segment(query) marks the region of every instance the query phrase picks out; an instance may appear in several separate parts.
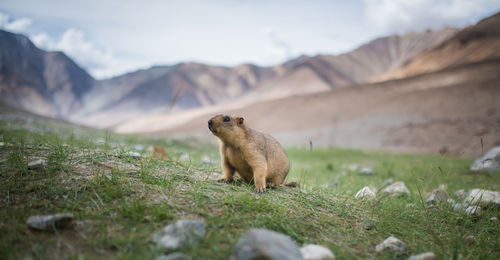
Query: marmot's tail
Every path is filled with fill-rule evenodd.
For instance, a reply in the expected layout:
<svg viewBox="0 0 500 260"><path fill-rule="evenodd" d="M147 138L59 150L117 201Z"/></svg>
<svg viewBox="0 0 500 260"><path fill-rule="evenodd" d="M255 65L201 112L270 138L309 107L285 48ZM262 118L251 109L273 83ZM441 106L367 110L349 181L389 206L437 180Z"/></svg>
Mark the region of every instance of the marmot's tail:
<svg viewBox="0 0 500 260"><path fill-rule="evenodd" d="M283 182L284 187L285 186L292 187L298 187L298 183L296 182L285 182L287 181Z"/></svg>

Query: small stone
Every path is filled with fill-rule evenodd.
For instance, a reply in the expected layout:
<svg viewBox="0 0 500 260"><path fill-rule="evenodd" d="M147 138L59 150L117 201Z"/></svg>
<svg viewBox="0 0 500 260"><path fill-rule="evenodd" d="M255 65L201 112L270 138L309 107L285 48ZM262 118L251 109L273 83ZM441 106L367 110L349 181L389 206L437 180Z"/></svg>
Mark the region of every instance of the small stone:
<svg viewBox="0 0 500 260"><path fill-rule="evenodd" d="M329 249L325 247L320 245L308 244L309 245L304 245L300 250L301 253L304 260L331 260L336 259L334 255Z"/></svg>
<svg viewBox="0 0 500 260"><path fill-rule="evenodd" d="M464 212L465 212L465 214L469 216L480 217L482 215L481 208L480 206L470 206L466 208Z"/></svg>
<svg viewBox="0 0 500 260"><path fill-rule="evenodd" d="M377 252L381 252L387 249L392 250L392 251L402 253L406 251L407 249L407 247L405 243L397 238L392 236L390 236L380 244L376 246L376 250Z"/></svg>
<svg viewBox="0 0 500 260"><path fill-rule="evenodd" d="M371 200L375 198L376 198L376 191L370 187L366 186L365 186L355 194L355 198L359 200Z"/></svg>
<svg viewBox="0 0 500 260"><path fill-rule="evenodd" d="M463 189L459 189L461 190L458 190L454 193L455 197L460 198L458 199L462 199L466 197L467 196L467 192Z"/></svg>
<svg viewBox="0 0 500 260"><path fill-rule="evenodd" d="M174 250L182 248L188 245L193 243L197 243L201 241L205 235L205 227L203 222L199 220L179 220L165 227L160 231L153 237L153 241L156 243L158 248L162 248L170 250Z"/></svg>
<svg viewBox="0 0 500 260"><path fill-rule="evenodd" d="M0 147L2 147L6 144L4 142L0 142Z"/></svg>
<svg viewBox="0 0 500 260"><path fill-rule="evenodd" d="M359 174L364 175L373 175L374 173L373 169L372 168L364 167L366 168L362 168L359 172Z"/></svg>
<svg viewBox="0 0 500 260"><path fill-rule="evenodd" d="M181 158L180 156L180 161L188 161L190 157L189 158L189 154L185 153L182 153Z"/></svg>
<svg viewBox="0 0 500 260"><path fill-rule="evenodd" d="M390 185L383 189L383 192L388 193L395 195L409 195L410 193L409 191L403 182L399 181Z"/></svg>
<svg viewBox="0 0 500 260"><path fill-rule="evenodd" d="M293 240L289 236L265 229L255 229L255 228L247 231L244 236L240 238L234 249L233 256L234 260L254 260L261 259L276 260L280 259L287 260L298 260L302 259L301 252Z"/></svg>
<svg viewBox="0 0 500 260"><path fill-rule="evenodd" d="M496 217L491 217L489 220L489 221L494 222L498 222L498 218Z"/></svg>
<svg viewBox="0 0 500 260"><path fill-rule="evenodd" d="M131 151L130 150L127 154L135 159L139 159L141 158L141 154L137 152Z"/></svg>
<svg viewBox="0 0 500 260"><path fill-rule="evenodd" d="M500 169L500 146L497 146L488 151L485 155L481 157L474 161L470 168L473 171L479 171L483 170L490 171L499 171Z"/></svg>
<svg viewBox="0 0 500 260"><path fill-rule="evenodd" d="M66 228L70 224L73 219L73 214L60 213L59 214L49 215L38 215L30 216L27 221L27 225L31 228L39 230L47 230L51 228L62 229Z"/></svg>
<svg viewBox="0 0 500 260"><path fill-rule="evenodd" d="M184 260L188 258L183 254L178 252L177 252L175 253L174 253L166 255L162 255L157 257L156 260Z"/></svg>
<svg viewBox="0 0 500 260"><path fill-rule="evenodd" d="M133 149L136 151L142 151L144 150L144 146L140 144L137 144L133 146Z"/></svg>
<svg viewBox="0 0 500 260"><path fill-rule="evenodd" d="M31 169L39 168L45 165L46 163L47 162L43 159L39 159L28 163L28 168Z"/></svg>
<svg viewBox="0 0 500 260"><path fill-rule="evenodd" d="M391 178L390 178L385 181L384 182L381 186L381 189L394 183L394 180Z"/></svg>
<svg viewBox="0 0 500 260"><path fill-rule="evenodd" d="M437 258L433 252L427 252L422 254L414 255L409 257L408 260L433 260Z"/></svg>
<svg viewBox="0 0 500 260"><path fill-rule="evenodd" d="M453 203L452 209L453 207L453 211L457 212L461 212L465 211L466 207L467 209L467 204L463 203L455 203L454 205Z"/></svg>
<svg viewBox="0 0 500 260"><path fill-rule="evenodd" d="M500 206L500 192L481 189L471 189L464 201L474 205L479 205L485 207L491 205Z"/></svg>
<svg viewBox="0 0 500 260"><path fill-rule="evenodd" d="M211 161L209 157L205 155L205 156L202 157L201 161L206 164L210 164L211 162Z"/></svg>
<svg viewBox="0 0 500 260"><path fill-rule="evenodd" d="M447 203L453 206L455 203L456 205L456 201L450 198L448 200L447 198Z"/></svg>
<svg viewBox="0 0 500 260"><path fill-rule="evenodd" d="M95 142L96 144L101 145L105 144L105 142L106 142L104 138L98 138Z"/></svg>
<svg viewBox="0 0 500 260"><path fill-rule="evenodd" d="M474 237L473 235L469 235L464 238L464 242L467 244L471 244L474 243L475 238Z"/></svg>
<svg viewBox="0 0 500 260"><path fill-rule="evenodd" d="M436 189L431 192L431 194L427 197L426 202L428 204L435 204L445 200L448 198L448 195L446 191L440 189Z"/></svg>

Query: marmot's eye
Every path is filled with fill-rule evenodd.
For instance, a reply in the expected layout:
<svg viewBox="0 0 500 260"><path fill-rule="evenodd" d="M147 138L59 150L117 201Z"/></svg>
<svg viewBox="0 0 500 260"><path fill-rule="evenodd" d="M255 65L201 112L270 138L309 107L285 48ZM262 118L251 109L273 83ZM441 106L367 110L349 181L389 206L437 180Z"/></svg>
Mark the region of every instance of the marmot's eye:
<svg viewBox="0 0 500 260"><path fill-rule="evenodd" d="M229 116L225 116L223 120L225 122L229 122L230 121L230 117Z"/></svg>

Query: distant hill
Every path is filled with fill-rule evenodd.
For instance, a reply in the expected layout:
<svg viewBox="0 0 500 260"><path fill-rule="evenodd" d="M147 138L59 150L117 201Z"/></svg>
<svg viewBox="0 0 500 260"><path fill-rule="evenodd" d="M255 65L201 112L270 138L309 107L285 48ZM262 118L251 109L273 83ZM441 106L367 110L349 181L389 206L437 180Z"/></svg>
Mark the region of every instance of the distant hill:
<svg viewBox="0 0 500 260"><path fill-rule="evenodd" d="M470 26L462 30L447 41L415 57L402 66L393 69L383 74L374 77L374 81L382 81L391 79L402 78L452 67L480 61L488 59L495 59L500 57L500 13L498 13L481 21L475 25Z"/></svg>
<svg viewBox="0 0 500 260"><path fill-rule="evenodd" d="M374 40L348 53L336 56L328 55L320 55L312 57L303 56L280 65L269 67L263 67L247 64L231 67L213 66L195 63L183 63L172 66L159 66L126 74L118 77L98 82L97 87L85 96L85 109L72 116L72 120L106 128L124 120L147 115L173 113L185 110L221 104L234 103L244 104L297 95L312 93L366 82L372 77L402 64L416 55L438 45L456 33L455 29L447 28L442 30L385 37Z"/></svg>
<svg viewBox="0 0 500 260"><path fill-rule="evenodd" d="M60 118L64 118L82 108L82 97L93 88L95 81L90 75L62 52L47 52L39 49L25 36L0 30L0 102L7 105L43 115Z"/></svg>

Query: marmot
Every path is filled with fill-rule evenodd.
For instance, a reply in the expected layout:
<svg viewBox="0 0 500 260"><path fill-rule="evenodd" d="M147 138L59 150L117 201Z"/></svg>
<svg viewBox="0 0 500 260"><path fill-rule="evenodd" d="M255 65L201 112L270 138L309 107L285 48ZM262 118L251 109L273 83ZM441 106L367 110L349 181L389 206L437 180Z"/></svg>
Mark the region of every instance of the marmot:
<svg viewBox="0 0 500 260"><path fill-rule="evenodd" d="M237 172L245 182L253 182L255 185L255 191L259 193L265 192L266 184L277 185L296 186L296 182L284 182L290 167L290 162L281 145L271 136L246 127L243 117L239 117L223 115L217 115L208 120L208 128L220 141L221 166L224 175L219 181L232 182L234 173Z"/></svg>

